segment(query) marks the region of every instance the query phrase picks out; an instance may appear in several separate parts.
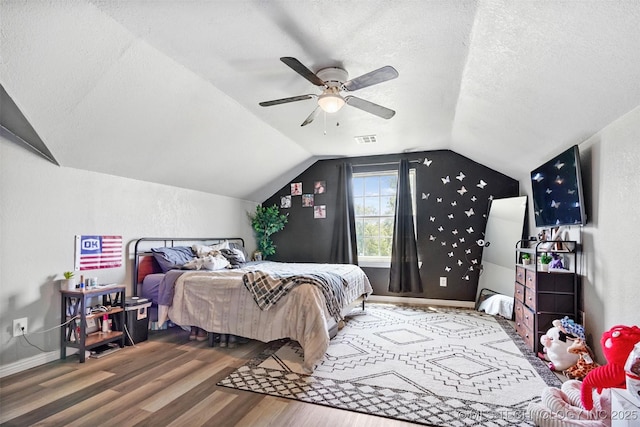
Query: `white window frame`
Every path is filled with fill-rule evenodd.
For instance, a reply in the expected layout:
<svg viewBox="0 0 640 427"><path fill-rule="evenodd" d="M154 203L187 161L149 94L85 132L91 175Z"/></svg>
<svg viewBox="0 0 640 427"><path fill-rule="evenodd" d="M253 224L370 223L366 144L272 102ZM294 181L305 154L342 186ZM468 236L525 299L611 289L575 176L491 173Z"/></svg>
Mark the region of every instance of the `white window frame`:
<svg viewBox="0 0 640 427"><path fill-rule="evenodd" d="M358 255L358 265L361 266L367 267L390 268L391 256L366 256ZM416 168L410 168L409 173L410 187L411 191L414 228L414 235L416 232ZM369 176L396 175L396 180L398 173L397 169L391 170L381 170L373 172L354 172L352 178L360 178ZM388 215L379 215L374 217L388 217ZM363 217L356 215L356 220Z"/></svg>

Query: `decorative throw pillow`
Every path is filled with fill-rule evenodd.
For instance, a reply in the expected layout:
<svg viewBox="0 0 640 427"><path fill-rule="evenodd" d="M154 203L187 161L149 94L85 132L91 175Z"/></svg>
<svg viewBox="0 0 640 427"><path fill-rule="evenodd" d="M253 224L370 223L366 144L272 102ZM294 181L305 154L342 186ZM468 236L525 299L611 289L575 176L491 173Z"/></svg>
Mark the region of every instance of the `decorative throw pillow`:
<svg viewBox="0 0 640 427"><path fill-rule="evenodd" d="M194 258L193 250L189 247L183 246L177 246L175 247L166 247L152 248L151 250L163 273L165 273L172 269L180 269L182 265Z"/></svg>
<svg viewBox="0 0 640 427"><path fill-rule="evenodd" d="M249 259L248 253L246 251L244 247L241 243L230 242L229 245L229 247L230 249L239 250L242 254L244 258L244 261L241 262L246 262L247 259Z"/></svg>
<svg viewBox="0 0 640 427"><path fill-rule="evenodd" d="M246 262L244 255L239 249L222 249L220 252L229 262L232 268L239 268L242 263Z"/></svg>

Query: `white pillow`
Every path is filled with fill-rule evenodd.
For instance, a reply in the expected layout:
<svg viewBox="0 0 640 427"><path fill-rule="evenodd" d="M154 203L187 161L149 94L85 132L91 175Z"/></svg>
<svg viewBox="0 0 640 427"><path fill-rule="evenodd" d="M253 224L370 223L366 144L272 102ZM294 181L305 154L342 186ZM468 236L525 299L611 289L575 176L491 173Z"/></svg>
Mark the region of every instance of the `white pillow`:
<svg viewBox="0 0 640 427"><path fill-rule="evenodd" d="M184 264L181 268L192 270L216 270L223 269L227 268L230 264L228 260L221 255L209 255L204 257L196 258Z"/></svg>
<svg viewBox="0 0 640 427"><path fill-rule="evenodd" d="M227 268L230 264L228 260L221 255L215 256L208 256L203 259L203 263L202 268L206 270L216 270L223 269Z"/></svg>
<svg viewBox="0 0 640 427"><path fill-rule="evenodd" d="M222 249L229 249L229 244L228 240L218 244L208 246L199 244L195 244L191 247L197 257L203 257L209 254L210 252L219 251Z"/></svg>

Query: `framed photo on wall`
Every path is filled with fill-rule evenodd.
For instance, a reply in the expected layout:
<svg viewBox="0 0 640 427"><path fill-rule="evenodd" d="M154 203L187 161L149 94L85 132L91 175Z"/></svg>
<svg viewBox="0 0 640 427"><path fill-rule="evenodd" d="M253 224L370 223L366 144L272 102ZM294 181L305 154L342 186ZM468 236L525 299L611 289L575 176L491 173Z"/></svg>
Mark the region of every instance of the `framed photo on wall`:
<svg viewBox="0 0 640 427"><path fill-rule="evenodd" d="M298 183L291 183L291 195L294 196L298 195L302 195L302 183L300 182L296 182Z"/></svg>
<svg viewBox="0 0 640 427"><path fill-rule="evenodd" d="M302 197L302 206L305 207L313 207L314 205L314 195L312 194L303 194Z"/></svg>

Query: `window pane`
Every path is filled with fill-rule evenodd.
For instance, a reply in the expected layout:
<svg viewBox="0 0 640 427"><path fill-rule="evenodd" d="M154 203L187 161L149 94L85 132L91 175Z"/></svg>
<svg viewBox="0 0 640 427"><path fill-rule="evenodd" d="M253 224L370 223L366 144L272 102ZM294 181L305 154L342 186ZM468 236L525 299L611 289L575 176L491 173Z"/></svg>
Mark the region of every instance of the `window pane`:
<svg viewBox="0 0 640 427"><path fill-rule="evenodd" d="M383 218L382 220L381 218L380 235L382 237L393 237L394 223L394 218Z"/></svg>
<svg viewBox="0 0 640 427"><path fill-rule="evenodd" d="M378 218L374 218L372 219L364 219L364 236L366 237L375 236L375 237L379 236L379 220Z"/></svg>
<svg viewBox="0 0 640 427"><path fill-rule="evenodd" d="M380 256L389 256L389 258L392 254L392 238L380 238L379 244L380 248Z"/></svg>
<svg viewBox="0 0 640 427"><path fill-rule="evenodd" d="M353 195L356 196L363 196L364 194L364 178L360 177L354 177L353 180Z"/></svg>
<svg viewBox="0 0 640 427"><path fill-rule="evenodd" d="M356 232L357 247L358 251L358 255L364 255L364 221L365 220L356 218L355 222Z"/></svg>
<svg viewBox="0 0 640 427"><path fill-rule="evenodd" d="M379 205L380 201L381 200L377 197L367 197L363 200L365 200L365 206L363 214L368 216L373 215L377 216L380 215Z"/></svg>
<svg viewBox="0 0 640 427"><path fill-rule="evenodd" d="M380 203L381 207L380 214L383 215L392 215L392 217L395 213L395 195L393 196L381 196L380 199Z"/></svg>
<svg viewBox="0 0 640 427"><path fill-rule="evenodd" d="M365 177L365 195L368 196L372 196L379 195L379 177L375 176L369 176Z"/></svg>
<svg viewBox="0 0 640 427"><path fill-rule="evenodd" d="M363 197L354 197L354 212L356 216L361 216L365 214L364 199Z"/></svg>
<svg viewBox="0 0 640 427"><path fill-rule="evenodd" d="M397 175L386 175L381 177L380 178L380 194L385 195L395 195L397 188Z"/></svg>
<svg viewBox="0 0 640 427"><path fill-rule="evenodd" d="M379 252L378 238L365 238L364 241L364 256L378 256Z"/></svg>

